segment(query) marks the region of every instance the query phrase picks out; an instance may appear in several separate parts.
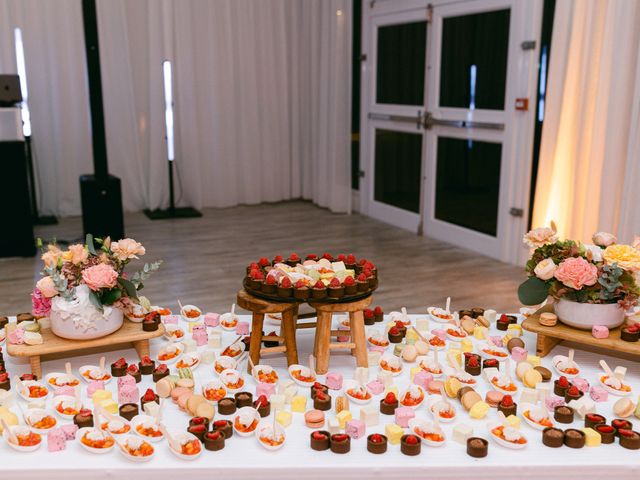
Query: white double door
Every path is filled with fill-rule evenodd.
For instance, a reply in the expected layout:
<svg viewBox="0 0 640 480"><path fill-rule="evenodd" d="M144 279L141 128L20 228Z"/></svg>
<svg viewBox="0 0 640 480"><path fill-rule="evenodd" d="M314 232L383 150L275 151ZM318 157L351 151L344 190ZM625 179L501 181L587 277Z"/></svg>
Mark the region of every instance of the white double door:
<svg viewBox="0 0 640 480"><path fill-rule="evenodd" d="M527 227L533 142L539 36L542 12L542 0L470 0L454 1L393 0L363 3L363 49L361 103L361 163L364 177L361 182L360 207L362 213L389 223L510 262L518 262L522 255L520 238ZM515 107L527 99L528 109Z"/></svg>

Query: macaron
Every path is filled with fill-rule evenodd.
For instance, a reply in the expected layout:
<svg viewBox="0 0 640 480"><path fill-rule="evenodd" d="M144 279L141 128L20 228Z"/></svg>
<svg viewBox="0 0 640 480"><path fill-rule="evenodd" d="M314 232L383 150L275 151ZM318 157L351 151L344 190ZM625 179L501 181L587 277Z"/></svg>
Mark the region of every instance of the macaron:
<svg viewBox="0 0 640 480"><path fill-rule="evenodd" d="M613 410L615 415L619 417L624 418L630 417L633 413L635 409L635 404L628 398L621 398L615 402L613 406Z"/></svg>
<svg viewBox="0 0 640 480"><path fill-rule="evenodd" d="M523 382L527 387L531 388L535 388L537 384L542 382L543 378L540 372L532 368L526 371L523 378Z"/></svg>
<svg viewBox="0 0 640 480"><path fill-rule="evenodd" d="M539 323L544 326L555 326L558 320L558 318L556 314L549 312L545 312L539 315Z"/></svg>
<svg viewBox="0 0 640 480"><path fill-rule="evenodd" d="M192 394L191 390L187 388L183 387L176 387L172 389L171 393L171 397L175 404L176 403L177 403L179 397L187 393L188 393Z"/></svg>
<svg viewBox="0 0 640 480"><path fill-rule="evenodd" d="M525 361L524 361L517 363L516 370L516 375L518 379L523 380L524 378L525 373L530 370L534 367L529 363Z"/></svg>
<svg viewBox="0 0 640 480"><path fill-rule="evenodd" d="M308 411L304 415L305 425L310 428L316 429L323 428L325 421L325 415L321 410L313 409Z"/></svg>
<svg viewBox="0 0 640 480"><path fill-rule="evenodd" d="M503 393L493 390L489 390L491 391L488 391L485 397L485 401L490 407L497 408L497 407L499 403L502 399L504 395Z"/></svg>
<svg viewBox="0 0 640 480"><path fill-rule="evenodd" d="M451 398L456 398L458 392L462 386L461 382L457 378L453 377L449 377L445 382L444 389L447 395Z"/></svg>

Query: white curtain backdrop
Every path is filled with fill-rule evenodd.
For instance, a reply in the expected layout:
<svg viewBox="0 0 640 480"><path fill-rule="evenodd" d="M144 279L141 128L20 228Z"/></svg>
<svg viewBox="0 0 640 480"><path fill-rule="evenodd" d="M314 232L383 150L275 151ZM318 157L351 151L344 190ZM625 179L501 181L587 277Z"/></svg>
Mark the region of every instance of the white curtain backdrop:
<svg viewBox="0 0 640 480"><path fill-rule="evenodd" d="M351 2L347 0L135 0L97 0L109 171L121 178L125 210L167 207L168 197L162 73L162 60L173 61L177 192L180 204L201 207L223 207L303 197L336 212L350 212L350 134ZM91 147L80 0L0 0L0 68L14 71L12 28L23 26L37 164L40 172L43 211L60 215L80 213L78 174L91 172Z"/></svg>
<svg viewBox="0 0 640 480"><path fill-rule="evenodd" d="M640 180L640 2L621 0L564 0L557 2L551 51L547 97L534 209L534 226L548 225L554 219L562 236L586 240L596 231L602 230L617 233L621 240L630 241L634 233L640 233L640 191L638 187Z"/></svg>

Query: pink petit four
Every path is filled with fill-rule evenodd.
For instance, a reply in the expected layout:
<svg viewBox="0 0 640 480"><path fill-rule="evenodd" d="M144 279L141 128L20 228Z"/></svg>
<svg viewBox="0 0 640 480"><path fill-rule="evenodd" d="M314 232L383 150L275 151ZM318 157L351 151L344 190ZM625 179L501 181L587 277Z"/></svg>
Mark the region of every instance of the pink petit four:
<svg viewBox="0 0 640 480"><path fill-rule="evenodd" d="M121 377L118 377L117 382L118 391L121 387L127 386L134 386L136 385L136 381L134 377L128 374Z"/></svg>
<svg viewBox="0 0 640 480"><path fill-rule="evenodd" d="M236 334L241 335L249 335L249 322L243 321L239 321L236 326Z"/></svg>
<svg viewBox="0 0 640 480"><path fill-rule="evenodd" d="M179 318L177 315L168 315L162 317L162 322L165 324L178 324Z"/></svg>
<svg viewBox="0 0 640 480"><path fill-rule="evenodd" d="M403 428L407 428L409 421L415 417L415 413L413 409L409 407L402 406L395 409L395 423Z"/></svg>
<svg viewBox="0 0 640 480"><path fill-rule="evenodd" d="M338 336L337 337L337 341L340 342L348 342L350 338L349 335L340 335ZM349 327L341 324L338 326L338 330L343 331L349 331L350 329Z"/></svg>
<svg viewBox="0 0 640 480"><path fill-rule="evenodd" d="M374 395L376 395L380 394L384 391L385 387L383 383L380 381L376 379L369 382L366 386L369 391Z"/></svg>
<svg viewBox="0 0 640 480"><path fill-rule="evenodd" d="M14 328L7 336L7 340L10 344L19 345L24 344L24 330L21 329L23 328Z"/></svg>
<svg viewBox="0 0 640 480"><path fill-rule="evenodd" d="M47 438L47 448L49 452L63 451L66 447L66 438L65 434L61 428L54 428L49 431Z"/></svg>
<svg viewBox="0 0 640 480"><path fill-rule="evenodd" d="M548 395L544 400L545 405L548 411L554 411L557 406L561 406L566 404L563 398L558 396L552 395Z"/></svg>
<svg viewBox="0 0 640 480"><path fill-rule="evenodd" d="M203 346L208 344L208 335L206 331L206 326L205 328L203 324L203 329L200 329L196 330L194 326L192 335L192 339L196 342L196 346Z"/></svg>
<svg viewBox="0 0 640 480"><path fill-rule="evenodd" d="M263 382L257 383L255 398L257 398L263 395L268 398L272 395L276 393L276 384L272 384Z"/></svg>
<svg viewBox="0 0 640 480"><path fill-rule="evenodd" d="M608 393L604 388L597 386L592 386L589 391L590 396L593 401L598 402L606 402L608 399Z"/></svg>
<svg viewBox="0 0 640 480"><path fill-rule="evenodd" d="M329 389L335 390L339 390L342 388L343 378L342 374L335 372L329 372L326 376L325 383Z"/></svg>
<svg viewBox="0 0 640 480"><path fill-rule="evenodd" d="M76 434L79 428L78 425L74 424L65 424L67 425L62 425L60 428L63 433L64 433L66 440L75 440L76 436Z"/></svg>
<svg viewBox="0 0 640 480"><path fill-rule="evenodd" d="M575 386L583 393L587 393L589 390L589 382L585 379L577 377L571 380L571 383Z"/></svg>
<svg viewBox="0 0 640 480"><path fill-rule="evenodd" d="M379 352L383 353L386 349L386 348L381 346L375 345L370 345L368 349L370 350L368 351Z"/></svg>
<svg viewBox="0 0 640 480"><path fill-rule="evenodd" d="M139 388L135 385L126 385L118 389L118 404L133 403L138 403L140 396Z"/></svg>
<svg viewBox="0 0 640 480"><path fill-rule="evenodd" d="M524 361L526 360L528 356L528 352L524 348L518 347L514 347L511 351L511 355L513 360L517 362Z"/></svg>
<svg viewBox="0 0 640 480"><path fill-rule="evenodd" d="M609 334L609 329L605 326L597 325L592 327L592 335L594 338L601 339L608 338Z"/></svg>
<svg viewBox="0 0 640 480"><path fill-rule="evenodd" d="M64 385L66 386L59 386L54 387L54 396L66 395L67 396L75 396L75 388L68 385Z"/></svg>
<svg viewBox="0 0 640 480"><path fill-rule="evenodd" d="M346 422L345 433L354 439L362 438L366 433L366 427L365 423L361 420L353 419Z"/></svg>
<svg viewBox="0 0 640 480"><path fill-rule="evenodd" d="M501 348L505 345L503 345L502 337L500 336L489 336L489 341L495 346Z"/></svg>
<svg viewBox="0 0 640 480"><path fill-rule="evenodd" d="M420 386L424 389L426 390L428 385L433 379L433 375L430 373L424 371L420 371L415 374L414 378L413 383Z"/></svg>
<svg viewBox="0 0 640 480"><path fill-rule="evenodd" d="M204 317L204 322L207 327L217 327L219 324L220 315L217 313L207 312Z"/></svg>
<svg viewBox="0 0 640 480"><path fill-rule="evenodd" d="M447 339L447 335L445 330L439 329L433 329L432 331L431 329L431 334L437 337L441 340L446 341Z"/></svg>
<svg viewBox="0 0 640 480"><path fill-rule="evenodd" d="M98 381L91 381L87 387L87 394L88 396L92 396L97 390L104 390L104 381L100 380ZM121 378L123 377L118 377Z"/></svg>

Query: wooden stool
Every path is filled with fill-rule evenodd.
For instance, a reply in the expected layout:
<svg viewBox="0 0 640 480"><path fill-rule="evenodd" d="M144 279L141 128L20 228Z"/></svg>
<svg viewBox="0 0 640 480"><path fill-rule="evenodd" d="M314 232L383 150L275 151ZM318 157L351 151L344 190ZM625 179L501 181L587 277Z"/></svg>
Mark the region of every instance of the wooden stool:
<svg viewBox="0 0 640 480"><path fill-rule="evenodd" d="M259 364L262 355L270 353L286 353L288 365L297 364L298 360L296 337L296 326L299 303L271 302L251 295L243 289L237 293L237 306L252 312L252 321L250 345L249 351L251 360L255 364ZM281 323L280 336L263 336L264 315L269 313L281 313L282 318ZM275 347L269 347L261 348L263 340L283 342L285 344ZM251 367L247 366L250 374Z"/></svg>
<svg viewBox="0 0 640 480"><path fill-rule="evenodd" d="M351 349L351 354L356 356L356 364L360 367L367 367L368 363L363 310L372 303L372 295L363 299L347 303L309 303L317 312L317 323L314 347L314 352L316 359L316 373L325 375L328 371L330 351L334 349ZM332 319L333 313L348 313L350 330L331 330ZM338 336L350 335L350 342L331 342L331 337Z"/></svg>

